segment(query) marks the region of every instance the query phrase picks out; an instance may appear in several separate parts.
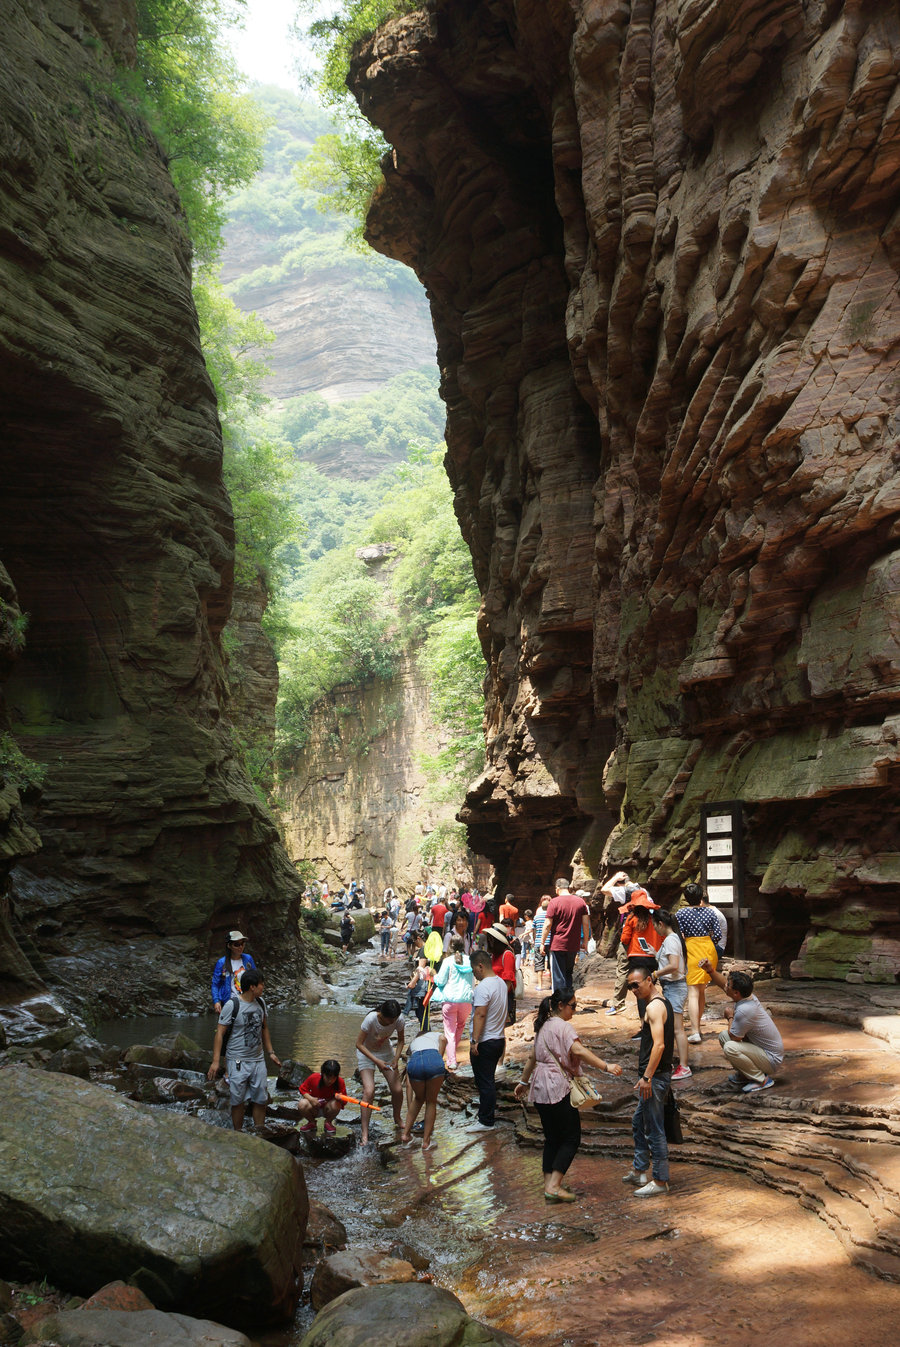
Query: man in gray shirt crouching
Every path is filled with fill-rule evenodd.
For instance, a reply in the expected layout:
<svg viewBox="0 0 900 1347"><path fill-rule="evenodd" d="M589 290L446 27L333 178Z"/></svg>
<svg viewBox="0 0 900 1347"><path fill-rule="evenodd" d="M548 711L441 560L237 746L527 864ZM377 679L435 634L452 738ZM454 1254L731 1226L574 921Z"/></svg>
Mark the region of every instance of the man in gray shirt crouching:
<svg viewBox="0 0 900 1347"><path fill-rule="evenodd" d="M283 1063L274 1053L268 1027L265 1003L262 999L264 984L263 975L256 969L249 969L241 975L241 995L226 1002L220 1014L214 1042L212 1063L207 1078L213 1081L218 1073L223 1044L225 1040L226 1073L229 1085L232 1123L235 1130L242 1130L247 1098L251 1103L253 1122L258 1128L264 1125L268 1096L264 1049L279 1068Z"/></svg>
<svg viewBox="0 0 900 1347"><path fill-rule="evenodd" d="M736 1071L729 1079L730 1084L748 1094L773 1087L775 1070L783 1063L784 1051L782 1038L771 1017L753 993L753 980L747 973L736 971L724 976L711 966L710 961L701 959L698 966L709 974L714 984L723 989L733 1004L725 1008L729 1026L718 1038L729 1063Z"/></svg>

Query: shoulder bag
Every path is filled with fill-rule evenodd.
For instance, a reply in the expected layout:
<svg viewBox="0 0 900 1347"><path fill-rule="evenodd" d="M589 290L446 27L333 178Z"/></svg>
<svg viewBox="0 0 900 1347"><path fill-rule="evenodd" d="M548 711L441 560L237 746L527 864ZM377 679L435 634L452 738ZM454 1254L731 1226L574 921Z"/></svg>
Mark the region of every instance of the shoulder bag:
<svg viewBox="0 0 900 1347"><path fill-rule="evenodd" d="M584 1108L591 1107L603 1098L590 1078L585 1075L574 1076L563 1064L552 1048L549 1050L570 1083L570 1101L573 1107L580 1110Z"/></svg>

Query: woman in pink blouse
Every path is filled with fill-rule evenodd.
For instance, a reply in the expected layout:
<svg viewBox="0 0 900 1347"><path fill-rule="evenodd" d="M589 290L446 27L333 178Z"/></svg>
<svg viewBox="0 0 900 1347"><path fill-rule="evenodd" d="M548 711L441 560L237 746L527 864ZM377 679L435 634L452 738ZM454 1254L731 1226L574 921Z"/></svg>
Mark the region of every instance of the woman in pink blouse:
<svg viewBox="0 0 900 1347"><path fill-rule="evenodd" d="M570 1022L576 1009L576 995L562 991L555 991L540 1003L535 1022L535 1039L520 1082L515 1087L516 1098L522 1099L521 1091L530 1087L528 1097L539 1113L545 1140L543 1151L544 1196L547 1202L575 1202L576 1195L562 1185L562 1181L580 1145L581 1127L579 1114L570 1101L571 1077L581 1074L581 1063L585 1062L600 1070L618 1076L622 1074L621 1066L607 1064L584 1046Z"/></svg>

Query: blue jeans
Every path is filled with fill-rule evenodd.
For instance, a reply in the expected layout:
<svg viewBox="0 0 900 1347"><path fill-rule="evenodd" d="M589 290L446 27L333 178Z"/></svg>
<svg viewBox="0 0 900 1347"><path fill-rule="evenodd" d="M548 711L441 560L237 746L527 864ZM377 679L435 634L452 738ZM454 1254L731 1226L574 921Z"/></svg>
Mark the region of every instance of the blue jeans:
<svg viewBox="0 0 900 1347"><path fill-rule="evenodd" d="M479 1092L478 1120L488 1126L493 1126L495 1121L496 1093L495 1076L496 1068L505 1051L505 1037L496 1039L480 1039L477 1053L470 1053L470 1060L474 1081Z"/></svg>
<svg viewBox="0 0 900 1347"><path fill-rule="evenodd" d="M562 991L572 995L574 991L572 978L579 950L571 951L550 951L551 982L553 991Z"/></svg>
<svg viewBox="0 0 900 1347"><path fill-rule="evenodd" d="M668 1154L664 1123L664 1101L670 1085L671 1073L656 1071L651 1080L652 1095L646 1100L638 1099L632 1122L634 1145L633 1168L642 1173L648 1170L652 1156L652 1177L660 1182L668 1182L669 1175Z"/></svg>

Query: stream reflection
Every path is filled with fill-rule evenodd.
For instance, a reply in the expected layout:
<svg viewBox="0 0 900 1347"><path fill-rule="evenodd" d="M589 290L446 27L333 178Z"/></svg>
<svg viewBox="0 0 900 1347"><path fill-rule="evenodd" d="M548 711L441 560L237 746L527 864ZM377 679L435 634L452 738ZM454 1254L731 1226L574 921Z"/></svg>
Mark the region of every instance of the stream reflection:
<svg viewBox="0 0 900 1347"><path fill-rule="evenodd" d="M346 1227L349 1244L386 1248L394 1242L408 1245L427 1260L434 1282L458 1293L463 1274L481 1284L493 1259L500 1258L507 1266L524 1240L532 1254L573 1235L559 1215L536 1207L535 1197L543 1191L539 1151L516 1146L511 1127L499 1124L494 1134L472 1136L465 1130L472 1118L439 1107L434 1136L437 1149L424 1155L417 1139L409 1150L395 1143L387 1089L379 1080L375 1100L385 1108L373 1121L372 1136L376 1144L364 1150L356 1146L341 1160L303 1159L309 1194L330 1208ZM355 1004L345 976L345 985L334 989L341 1003L269 1011L270 1028L276 1052L317 1069L324 1058L338 1056L351 1094L356 1092L354 1043L367 1007ZM159 1015L101 1023L95 1033L102 1042L125 1047L175 1033L184 1033L205 1047L211 1046L217 1020L212 1012L205 1015ZM290 1330L258 1336L264 1347L297 1347L315 1317L308 1304L303 1304ZM353 987L372 970L373 956L364 953L355 963L357 974ZM338 1125L358 1129L359 1109L345 1107ZM464 1080L469 1070L463 1066L458 1075Z"/></svg>

